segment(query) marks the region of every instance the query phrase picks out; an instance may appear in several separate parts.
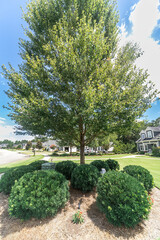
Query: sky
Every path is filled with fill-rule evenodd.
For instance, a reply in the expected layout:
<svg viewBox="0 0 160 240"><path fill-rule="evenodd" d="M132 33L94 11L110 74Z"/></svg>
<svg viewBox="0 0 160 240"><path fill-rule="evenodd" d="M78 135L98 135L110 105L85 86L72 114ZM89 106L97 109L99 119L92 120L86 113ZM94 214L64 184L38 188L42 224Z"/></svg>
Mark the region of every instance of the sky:
<svg viewBox="0 0 160 240"><path fill-rule="evenodd" d="M160 81L159 77L160 67L160 0L118 0L117 3L120 16L119 24L118 24L120 31L120 45L123 45L127 41L137 42L143 50L143 54L140 59L136 62L136 65L144 69L148 69L149 75L150 73L149 79L155 84L155 88L160 91ZM6 0L0 2L0 66L4 65L7 67L10 62L14 68L18 70L18 64L22 63L19 54L19 38L25 38L22 26L25 26L25 22L22 18L22 13L21 6L24 10L27 2L24 0ZM31 139L31 136L16 136L14 133L14 127L15 123L8 117L9 111L2 106L5 105L10 101L4 91L8 90L7 82L0 73L0 140L9 139L13 141L24 139ZM143 118L150 121L160 117L160 101L158 100L152 103L152 107L145 112Z"/></svg>

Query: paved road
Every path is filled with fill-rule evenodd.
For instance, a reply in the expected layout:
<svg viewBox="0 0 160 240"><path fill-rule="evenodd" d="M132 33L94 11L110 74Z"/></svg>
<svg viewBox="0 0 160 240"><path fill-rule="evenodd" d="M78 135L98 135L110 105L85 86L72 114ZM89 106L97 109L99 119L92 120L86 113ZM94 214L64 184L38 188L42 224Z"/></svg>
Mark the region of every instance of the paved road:
<svg viewBox="0 0 160 240"><path fill-rule="evenodd" d="M7 164L13 162L14 162L25 159L27 157L26 155L17 153L17 152L5 150L4 149L0 149L0 165Z"/></svg>

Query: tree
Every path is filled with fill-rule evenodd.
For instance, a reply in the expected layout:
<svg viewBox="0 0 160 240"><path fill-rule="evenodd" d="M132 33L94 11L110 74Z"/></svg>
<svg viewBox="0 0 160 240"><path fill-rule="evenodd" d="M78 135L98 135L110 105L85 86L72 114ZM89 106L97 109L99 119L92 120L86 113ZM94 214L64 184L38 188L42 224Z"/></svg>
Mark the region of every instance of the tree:
<svg viewBox="0 0 160 240"><path fill-rule="evenodd" d="M32 142L30 141L28 141L26 145L26 150L29 150L32 146Z"/></svg>
<svg viewBox="0 0 160 240"><path fill-rule="evenodd" d="M67 140L68 135L80 148L80 163L84 165L85 161L84 151L85 145L89 145L95 138L102 134L115 132L119 129L123 129L128 126L149 107L153 95L150 91L153 85L145 82L149 73L135 67L135 60L141 55L141 51L136 44L127 43L123 48L118 48L118 16L115 1L109 0L47 0L36 0L29 3L27 7L27 11L24 15L24 19L28 24L28 28L24 31L29 39L20 41L20 54L23 60L18 72L10 65L10 69L3 68L5 78L9 80L9 84L10 90L6 93L12 102L7 106L11 111L10 116L19 125L18 132L24 133L54 136L58 139Z"/></svg>
<svg viewBox="0 0 160 240"><path fill-rule="evenodd" d="M36 148L41 149L43 148L42 142L38 140L36 144Z"/></svg>

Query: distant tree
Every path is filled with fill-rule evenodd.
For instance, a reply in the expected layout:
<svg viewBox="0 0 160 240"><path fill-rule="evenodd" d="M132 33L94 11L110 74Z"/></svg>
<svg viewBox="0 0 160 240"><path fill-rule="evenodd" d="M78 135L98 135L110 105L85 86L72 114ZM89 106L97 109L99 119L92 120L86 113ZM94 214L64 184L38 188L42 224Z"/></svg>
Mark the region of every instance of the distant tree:
<svg viewBox="0 0 160 240"><path fill-rule="evenodd" d="M36 144L36 148L41 149L43 148L42 142L38 140Z"/></svg>
<svg viewBox="0 0 160 240"><path fill-rule="evenodd" d="M5 78L9 80L9 91L6 93L13 103L8 104L11 111L10 117L20 126L19 131L23 133L54 136L58 139L67 140L67 136L72 137L72 142L76 142L80 148L80 163L84 165L85 161L84 151L85 146L89 145L95 138L104 133L108 134L126 128L150 106L150 102L154 95L151 91L153 85L146 82L149 73L136 67L135 62L142 53L136 44L127 43L124 47L118 49L118 13L116 7L115 1L109 0L76 0L70 1L66 0L62 1L56 0L34 0L29 3L27 7L27 11L24 15L24 19L28 23L28 27L25 32L28 38L27 40L21 40L20 44L21 50L20 54L23 60L17 73L10 64L10 71L3 67Z"/></svg>
<svg viewBox="0 0 160 240"><path fill-rule="evenodd" d="M20 144L15 148L20 149L22 149L22 145Z"/></svg>
<svg viewBox="0 0 160 240"><path fill-rule="evenodd" d="M28 141L26 145L26 150L29 150L32 146L32 142L30 141Z"/></svg>
<svg viewBox="0 0 160 240"><path fill-rule="evenodd" d="M160 117L157 118L157 119L150 122L149 125L155 127L156 127L160 126Z"/></svg>

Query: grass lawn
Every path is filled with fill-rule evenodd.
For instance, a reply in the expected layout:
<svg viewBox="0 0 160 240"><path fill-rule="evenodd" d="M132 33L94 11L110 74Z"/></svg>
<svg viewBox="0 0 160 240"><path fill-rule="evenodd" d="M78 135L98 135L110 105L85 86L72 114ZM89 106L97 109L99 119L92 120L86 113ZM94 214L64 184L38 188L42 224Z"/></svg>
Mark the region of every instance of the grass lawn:
<svg viewBox="0 0 160 240"><path fill-rule="evenodd" d="M85 156L86 162L88 164L94 160L101 160L110 159L108 158L114 159L118 161L120 165L120 169L122 170L126 165L139 165L149 170L151 174L152 174L154 178L155 184L159 189L160 187L160 158L156 157L142 155L134 157L133 158L131 154L119 154L115 155L111 155L95 156ZM72 160L76 162L79 162L79 157L76 156L72 157L68 156L70 157L52 157L52 160L56 162L64 160Z"/></svg>
<svg viewBox="0 0 160 240"><path fill-rule="evenodd" d="M38 156L33 156L29 158L24 160L24 161L21 160L16 162L7 164L5 165L1 165L0 168L0 173L5 173L8 169L24 165L27 165L35 161L40 160L45 156L42 155L36 155Z"/></svg>

